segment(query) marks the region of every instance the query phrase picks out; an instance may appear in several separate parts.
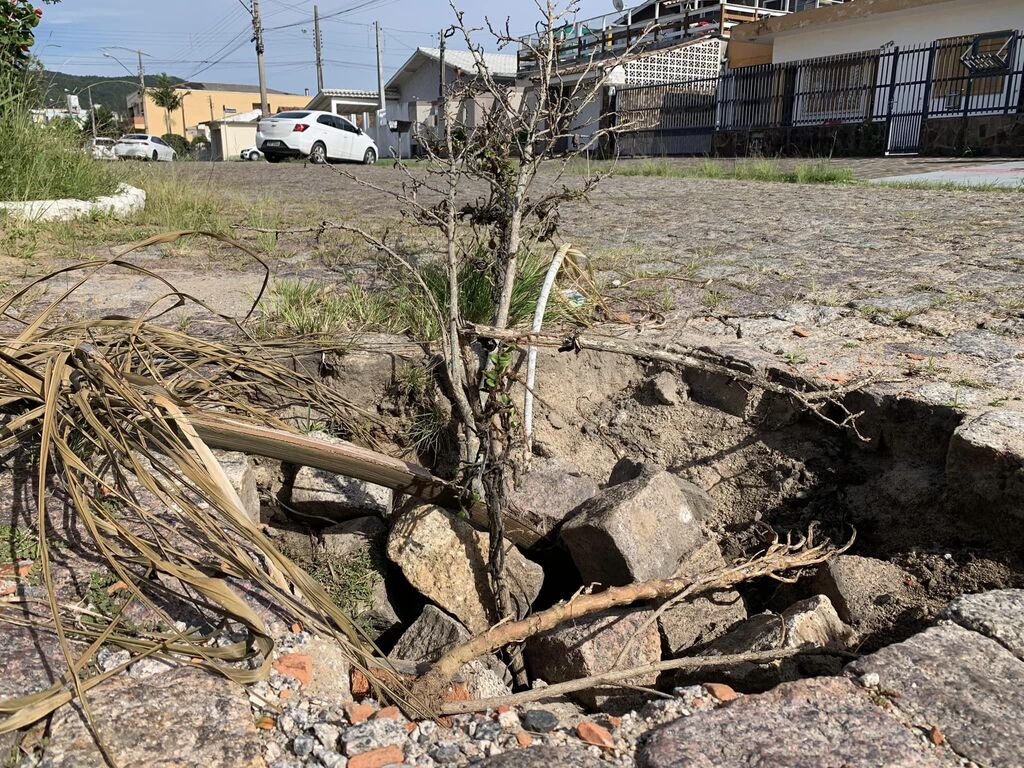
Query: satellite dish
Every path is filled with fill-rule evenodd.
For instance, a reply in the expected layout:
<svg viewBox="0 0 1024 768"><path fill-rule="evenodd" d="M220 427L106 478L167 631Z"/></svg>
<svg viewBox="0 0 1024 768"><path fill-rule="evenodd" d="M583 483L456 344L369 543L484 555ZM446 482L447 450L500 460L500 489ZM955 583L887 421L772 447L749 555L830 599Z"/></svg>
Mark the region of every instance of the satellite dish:
<svg viewBox="0 0 1024 768"><path fill-rule="evenodd" d="M612 0L614 7L616 11L621 12L624 10L624 0Z"/></svg>

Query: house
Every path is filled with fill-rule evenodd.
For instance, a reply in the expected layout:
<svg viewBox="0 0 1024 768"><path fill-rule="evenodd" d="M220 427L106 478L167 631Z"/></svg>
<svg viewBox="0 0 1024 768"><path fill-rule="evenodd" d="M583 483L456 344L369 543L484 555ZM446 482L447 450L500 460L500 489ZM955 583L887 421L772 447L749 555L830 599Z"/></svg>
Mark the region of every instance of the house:
<svg viewBox="0 0 1024 768"><path fill-rule="evenodd" d="M379 92L347 89L324 89L306 104L305 109L330 112L345 118L360 128L376 141L379 150L387 157L388 147L392 140L386 121L381 114Z"/></svg>
<svg viewBox="0 0 1024 768"><path fill-rule="evenodd" d="M191 138L199 134L198 126L231 116L261 109L260 91L257 86L234 84L195 82L184 82L175 86L175 91L183 97L182 107L169 114L171 133ZM301 108L308 100L308 96L267 89L268 108L271 113ZM148 130L150 134L163 135L167 130L167 111L155 105L149 88L147 89L145 105L145 117L148 122ZM143 106L139 90L126 97L129 115L136 130L144 130Z"/></svg>
<svg viewBox="0 0 1024 768"><path fill-rule="evenodd" d="M726 106L719 117L726 126L734 122L728 104L744 103L749 115L750 98L759 89L763 93L766 67L772 67L774 88L773 107L780 123L800 127L855 125L863 136L875 129L888 153L945 152L964 150L1024 153L1024 127L1021 122L1024 70L1024 2L1018 0L859 0L845 5L818 9L781 18L764 19L734 28L730 47L739 44L738 55L757 72L742 82L744 69L737 69L732 91L719 94Z"/></svg>
<svg viewBox="0 0 1024 768"><path fill-rule="evenodd" d="M611 151L609 146L599 147L595 137L601 129L608 126L620 91L670 83L694 81L698 101L706 109L709 102L713 113L714 94L728 40L733 28L746 22L781 17L811 8L842 4L844 0L670 0L645 0L634 7L567 24L556 32L559 44L557 76L564 90L576 88L581 78L603 78L604 88L584 109L562 144L599 151ZM535 75L537 64L535 50L540 44L538 36L522 37L518 58L518 75L527 82ZM650 110L634 109L630 117L635 130L649 126ZM695 142L684 141L686 152L710 151L710 136L701 136ZM605 61L615 62L612 70L601 65Z"/></svg>
<svg viewBox="0 0 1024 768"><path fill-rule="evenodd" d="M241 160L241 150L256 146L256 126L262 115L261 109L257 108L249 111L208 122L211 159L216 160Z"/></svg>
<svg viewBox="0 0 1024 768"><path fill-rule="evenodd" d="M396 130L390 134L387 144L377 141L383 157L392 149L405 158L423 154L422 140L436 131L440 123L441 53L439 49L422 47L417 49L390 79L385 88L388 122ZM476 77L475 55L467 51L449 50L445 54L445 82L450 83ZM497 83L517 89L517 56L483 53L484 63ZM459 121L468 128L480 124L481 115L489 106L485 99L479 98L459 105Z"/></svg>

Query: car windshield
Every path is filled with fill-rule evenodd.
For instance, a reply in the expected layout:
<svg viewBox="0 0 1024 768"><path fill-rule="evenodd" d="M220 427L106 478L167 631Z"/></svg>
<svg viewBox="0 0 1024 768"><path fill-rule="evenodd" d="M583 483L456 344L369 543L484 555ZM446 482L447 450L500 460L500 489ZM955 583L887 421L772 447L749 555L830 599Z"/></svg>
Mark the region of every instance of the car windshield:
<svg viewBox="0 0 1024 768"><path fill-rule="evenodd" d="M293 111L291 112L282 112L273 116L274 118L289 119L301 119L307 117L310 113L306 111Z"/></svg>

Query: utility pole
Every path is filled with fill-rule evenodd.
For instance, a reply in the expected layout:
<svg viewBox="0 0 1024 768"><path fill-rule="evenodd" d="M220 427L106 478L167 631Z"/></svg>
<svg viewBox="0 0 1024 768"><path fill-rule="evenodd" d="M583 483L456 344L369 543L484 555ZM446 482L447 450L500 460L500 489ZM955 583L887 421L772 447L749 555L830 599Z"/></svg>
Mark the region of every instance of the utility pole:
<svg viewBox="0 0 1024 768"><path fill-rule="evenodd" d="M209 158L212 163L214 160L213 132L214 114L212 96L208 96L210 115L210 120L209 131L210 135L209 148Z"/></svg>
<svg viewBox="0 0 1024 768"><path fill-rule="evenodd" d="M146 99L145 74L143 60L143 53L139 49L138 54L139 77L140 85L140 94L142 102L142 112L144 124L144 133L149 134L148 123L148 117L146 103Z"/></svg>
<svg viewBox="0 0 1024 768"><path fill-rule="evenodd" d="M314 4L314 38L316 58L317 82L318 94L323 92L324 88L322 57L322 41L320 27L318 6Z"/></svg>
<svg viewBox="0 0 1024 768"><path fill-rule="evenodd" d="M382 55L381 36L381 26L379 21L375 21L376 43L377 69L379 108L380 113L386 113L386 102Z"/></svg>
<svg viewBox="0 0 1024 768"><path fill-rule="evenodd" d="M87 88L89 97L92 131L92 135L95 140L97 133L95 106L91 92L91 84Z"/></svg>
<svg viewBox="0 0 1024 768"><path fill-rule="evenodd" d="M265 74L264 57L264 44L262 27L259 6L259 0L252 0L252 19L254 34L253 40L256 48L262 117L267 117L269 112Z"/></svg>

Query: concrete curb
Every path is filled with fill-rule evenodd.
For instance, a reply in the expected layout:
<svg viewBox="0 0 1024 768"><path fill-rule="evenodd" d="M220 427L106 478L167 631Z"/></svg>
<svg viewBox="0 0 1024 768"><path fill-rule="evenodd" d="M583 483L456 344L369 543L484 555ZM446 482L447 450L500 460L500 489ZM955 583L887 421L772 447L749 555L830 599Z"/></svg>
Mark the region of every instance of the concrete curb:
<svg viewBox="0 0 1024 768"><path fill-rule="evenodd" d="M90 201L74 199L47 200L20 202L0 202L0 210L12 218L33 221L68 220L98 214L121 217L130 215L144 210L146 199L146 191L122 183L114 195L100 197Z"/></svg>

